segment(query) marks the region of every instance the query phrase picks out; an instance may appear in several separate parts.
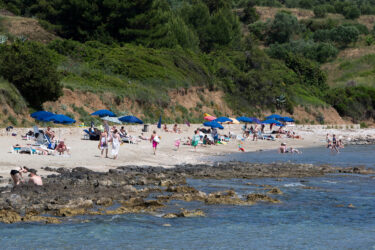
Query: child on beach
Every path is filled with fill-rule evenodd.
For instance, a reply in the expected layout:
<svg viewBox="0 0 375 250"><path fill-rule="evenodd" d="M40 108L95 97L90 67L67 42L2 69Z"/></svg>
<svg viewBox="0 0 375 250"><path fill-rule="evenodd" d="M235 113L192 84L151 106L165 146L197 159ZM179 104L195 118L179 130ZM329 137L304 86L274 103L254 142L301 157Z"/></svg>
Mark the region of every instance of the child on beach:
<svg viewBox="0 0 375 250"><path fill-rule="evenodd" d="M174 143L176 150L177 151L178 151L181 143L181 139L179 138L175 140L175 145Z"/></svg>
<svg viewBox="0 0 375 250"><path fill-rule="evenodd" d="M104 150L106 155L105 157L108 158L108 136L106 131L103 131L100 136L99 144L98 147L101 151L101 157L103 157L103 156Z"/></svg>
<svg viewBox="0 0 375 250"><path fill-rule="evenodd" d="M238 146L239 147L239 151L244 152L245 152L245 150L243 146L243 140L240 140Z"/></svg>
<svg viewBox="0 0 375 250"><path fill-rule="evenodd" d="M152 135L150 139L151 144L152 143L154 155L156 155L156 153L157 147L160 142L160 139L158 135L157 135L155 130L154 130Z"/></svg>

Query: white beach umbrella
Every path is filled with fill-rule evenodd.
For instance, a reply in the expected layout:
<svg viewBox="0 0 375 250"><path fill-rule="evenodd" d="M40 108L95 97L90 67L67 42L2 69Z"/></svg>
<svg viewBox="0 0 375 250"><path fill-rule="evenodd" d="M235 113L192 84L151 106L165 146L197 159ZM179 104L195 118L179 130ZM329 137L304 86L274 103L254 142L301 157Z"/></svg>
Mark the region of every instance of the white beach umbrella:
<svg viewBox="0 0 375 250"><path fill-rule="evenodd" d="M122 122L117 118L119 117L113 117L105 116L107 117L103 117L100 119L104 120L114 123L118 124L122 124Z"/></svg>

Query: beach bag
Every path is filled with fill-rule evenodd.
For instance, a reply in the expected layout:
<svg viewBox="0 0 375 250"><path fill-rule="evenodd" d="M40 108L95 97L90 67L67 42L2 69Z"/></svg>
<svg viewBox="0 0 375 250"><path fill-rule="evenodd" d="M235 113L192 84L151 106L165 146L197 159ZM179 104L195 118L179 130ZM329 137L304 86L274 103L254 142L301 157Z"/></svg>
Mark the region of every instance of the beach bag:
<svg viewBox="0 0 375 250"><path fill-rule="evenodd" d="M160 138L157 136L155 136L153 140L154 141L157 143L160 143Z"/></svg>

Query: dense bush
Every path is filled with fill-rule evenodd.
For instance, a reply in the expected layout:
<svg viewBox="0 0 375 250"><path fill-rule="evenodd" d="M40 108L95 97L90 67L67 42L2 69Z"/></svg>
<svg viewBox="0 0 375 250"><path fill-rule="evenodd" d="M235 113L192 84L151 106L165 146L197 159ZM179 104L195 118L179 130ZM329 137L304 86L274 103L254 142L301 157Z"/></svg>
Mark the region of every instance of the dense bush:
<svg viewBox="0 0 375 250"><path fill-rule="evenodd" d="M254 7L252 2L250 1L249 1L244 9L244 12L242 18L241 16L241 21L246 24L254 23L255 22L259 19L259 15Z"/></svg>
<svg viewBox="0 0 375 250"><path fill-rule="evenodd" d="M357 19L361 14L361 13L358 7L354 6L348 6L343 9L343 14L345 18L350 19Z"/></svg>
<svg viewBox="0 0 375 250"><path fill-rule="evenodd" d="M22 42L17 42L10 45L2 45L0 49L0 74L11 83L14 84L24 97L33 107L39 107L46 101L56 101L62 94L62 88L60 84L60 77L57 71L57 66L51 51L47 50L45 46L32 42L20 43Z"/></svg>
<svg viewBox="0 0 375 250"><path fill-rule="evenodd" d="M274 44L269 47L268 53L271 57L276 58L285 58L286 54L289 53L299 54L299 55L312 60L322 63L326 62L336 57L338 53L338 49L330 43L316 43L312 41L298 40L287 43L281 44Z"/></svg>
<svg viewBox="0 0 375 250"><path fill-rule="evenodd" d="M352 26L346 26L342 25L335 28L328 30L319 30L315 32L313 36L314 40L315 41L319 42L323 42L332 41L338 44L339 46L344 47L348 46L349 44L357 41L360 33L356 27L351 25Z"/></svg>
<svg viewBox="0 0 375 250"><path fill-rule="evenodd" d="M375 88L362 86L356 86L358 87L353 87L335 88L330 90L327 94L325 100L330 104L338 111L341 116L347 116L352 117L355 121L367 119L375 119Z"/></svg>
<svg viewBox="0 0 375 250"><path fill-rule="evenodd" d="M288 13L284 12L280 12L278 13L277 13L274 19L268 32L267 42L270 44L275 43L283 43L288 42L293 34L297 34L299 31L300 27L298 21L296 17Z"/></svg>
<svg viewBox="0 0 375 250"><path fill-rule="evenodd" d="M320 18L324 18L326 15L327 11L325 7L325 6L320 5L315 7L314 8L313 10L315 17Z"/></svg>

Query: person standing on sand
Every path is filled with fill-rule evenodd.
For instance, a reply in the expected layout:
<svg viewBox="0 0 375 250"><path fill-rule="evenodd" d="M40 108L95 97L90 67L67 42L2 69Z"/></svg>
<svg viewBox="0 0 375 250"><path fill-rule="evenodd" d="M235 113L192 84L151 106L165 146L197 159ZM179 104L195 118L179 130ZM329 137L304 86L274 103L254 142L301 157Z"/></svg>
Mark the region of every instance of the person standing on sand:
<svg viewBox="0 0 375 250"><path fill-rule="evenodd" d="M257 141L258 137L257 139L258 135L258 126L256 125L253 131L253 142L254 140Z"/></svg>
<svg viewBox="0 0 375 250"><path fill-rule="evenodd" d="M120 141L121 139L117 129L114 129L112 136L112 140L111 138L112 144L112 149L111 153L112 153L114 161L116 159L117 159L120 146Z"/></svg>
<svg viewBox="0 0 375 250"><path fill-rule="evenodd" d="M156 131L154 130L152 135L150 139L151 144L152 143L154 155L156 155L156 153L157 147L160 142L160 140L157 134L156 135Z"/></svg>
<svg viewBox="0 0 375 250"><path fill-rule="evenodd" d="M106 153L106 156L104 157L108 158L108 135L106 131L103 131L100 136L98 148L101 150L101 157L103 157L104 149Z"/></svg>
<svg viewBox="0 0 375 250"><path fill-rule="evenodd" d="M200 140L199 131L200 130L195 130L194 134L195 133L194 135L193 135L191 144L194 148L196 152L196 148Z"/></svg>

